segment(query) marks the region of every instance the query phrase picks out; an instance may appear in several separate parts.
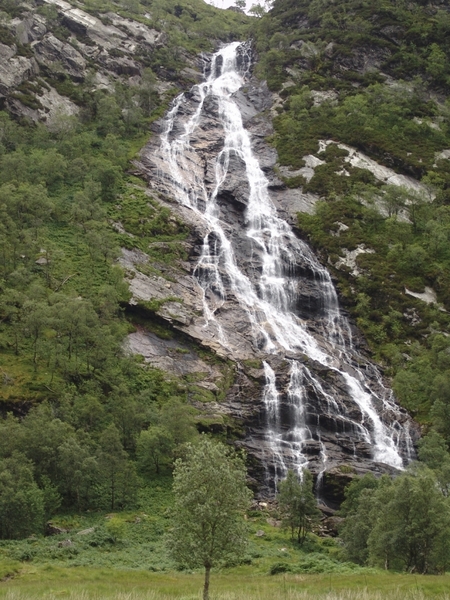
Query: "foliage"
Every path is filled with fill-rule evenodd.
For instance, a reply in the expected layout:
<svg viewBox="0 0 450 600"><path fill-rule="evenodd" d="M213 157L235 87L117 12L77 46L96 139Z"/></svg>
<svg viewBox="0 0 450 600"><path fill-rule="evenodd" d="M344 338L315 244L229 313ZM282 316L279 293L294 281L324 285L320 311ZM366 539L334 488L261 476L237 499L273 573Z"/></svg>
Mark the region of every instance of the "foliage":
<svg viewBox="0 0 450 600"><path fill-rule="evenodd" d="M135 314L123 311L130 297L122 269L116 263L122 247L148 252L148 267L161 274L166 267L187 258L181 243L188 231L168 208L146 193L144 182L128 174L129 161L147 140L149 124L164 111L177 89L166 82L161 93L161 78L175 81L178 88L188 84L189 75L181 75L187 56L212 48L212 38L227 40L239 36L250 20L245 15L217 10L201 1L140 3L91 0L79 6L107 22L111 10L165 32L164 42L149 55L138 45L134 54L142 67L141 79L132 86L120 76L93 92L95 72L90 70L84 80L73 81L59 63L41 68L40 75L22 83L15 91L22 103L32 108L41 108L39 98L50 85L77 104L80 113L71 116L59 115L46 126L0 112L0 338L2 386L1 390L0 459L7 465L19 452L29 469L17 484L25 495L28 488L43 501L43 515L23 525L27 533L41 533L43 522L60 510L122 510L136 505L143 482L136 474L136 465L145 479L149 472L150 455L155 469L155 446L143 453L143 439L160 426L171 440L163 461L170 466L179 445L197 436L193 410L185 402L189 386L180 378L173 378L125 353L123 339L133 328ZM91 39L79 32L71 32L54 6L47 5L36 8L54 35L65 42L93 45ZM15 0L2 3L1 41L8 46L15 43L20 55L32 56L31 49L18 43L9 19L22 14ZM174 334L159 324L164 336ZM13 535L2 529L0 537Z"/></svg>
<svg viewBox="0 0 450 600"><path fill-rule="evenodd" d="M171 515L172 527L167 540L170 553L179 565L191 567L205 567L205 578L203 596L204 600L209 600L209 580L211 568L223 564L229 563L241 557L245 549L247 536L243 515L249 504L251 493L245 484L246 472L242 458L232 454L223 444L215 443L205 436L195 445L187 444L184 459L179 459L175 462L173 490L174 494L174 507Z"/></svg>
<svg viewBox="0 0 450 600"><path fill-rule="evenodd" d="M443 495L448 497L450 492L450 457L448 453L448 448L442 436L435 431L431 431L419 441L419 451L418 458L434 472Z"/></svg>
<svg viewBox="0 0 450 600"><path fill-rule="evenodd" d="M22 455L15 453L9 458L0 460L0 538L8 539L25 537L33 533L42 531L44 522L44 495L33 480L32 463Z"/></svg>
<svg viewBox="0 0 450 600"><path fill-rule="evenodd" d="M428 306L405 296L405 287L414 292L431 286L448 309L448 249L447 213L449 160L438 160L439 153L450 145L448 102L435 102L434 90L446 91L450 83L447 58L450 50L446 33L450 23L447 15L439 7L430 11L419 1L407 6L397 1L371 5L349 0L343 3L277 0L270 12L254 24L257 48L260 53L259 72L274 90L289 82L280 93L282 104L274 121L275 132L272 138L282 164L298 169L304 165L304 156L313 154L322 161L309 181L300 175L285 179L287 185L317 194L323 199L313 216L299 215L299 227L332 266L346 250L355 250L361 243L375 253L359 255L356 263L361 275L355 277L342 267L335 271L343 298L352 312L376 356L389 366L388 374L395 376L394 388L402 404L421 420L433 424L444 436L448 436L449 413L445 393L447 377L444 356L446 343L438 338L449 326L448 317L434 305ZM423 193L393 185L381 185L369 171L353 167L348 159L348 150L337 143L349 144L397 171L424 180ZM360 57L376 57L370 73L362 66ZM336 142L319 146L320 139ZM338 230L341 222L346 230Z"/></svg>
<svg viewBox="0 0 450 600"><path fill-rule="evenodd" d="M267 600L278 597L286 590L286 596L292 600L329 600L331 587L332 600L413 600L429 598L435 600L445 600L448 584L448 576L431 577L414 574L395 574L365 569L363 573L334 574L300 575L288 572L269 578L265 575L254 576L249 569L241 568L219 573L216 578L217 590L215 597L219 600ZM20 575L16 563L10 562L0 572L17 576L1 585L0 597L15 600L29 600L29 588L33 585L33 597L37 599L45 598L49 600L64 596L70 600L93 599L99 596L106 600L121 600L125 597L131 600L178 600L198 597L196 591L200 582L200 574L171 573L169 578L166 574L144 570L126 570L98 568L43 567L33 569L33 573Z"/></svg>
<svg viewBox="0 0 450 600"><path fill-rule="evenodd" d="M389 568L426 573L446 572L450 559L450 509L448 501L437 484L436 478L433 472L425 467L411 469L393 480L383 476L374 489L372 481L358 482L349 486L353 508L348 509L346 520L341 532L349 557L360 563L368 563ZM359 491L357 498L355 491Z"/></svg>
<svg viewBox="0 0 450 600"><path fill-rule="evenodd" d="M296 536L298 544L303 544L308 533L318 521L321 514L317 506L317 502L314 495L312 474L306 468L302 473L300 481L296 474L291 470L288 471L287 476L279 485L279 490L278 501L284 527L290 529L292 541Z"/></svg>
<svg viewBox="0 0 450 600"><path fill-rule="evenodd" d="M285 178L285 184L321 196L314 215L299 214L299 228L334 271L339 281L340 295L364 334L375 357L387 366L398 399L416 418L437 430L448 441L450 437L445 335L450 322L442 308L449 310L448 204L450 163L441 152L450 146L450 115L445 95L450 87L448 13L420 2L405 3L390 1L370 4L349 0L338 2L276 0L271 11L253 24L259 57L258 72L280 96L273 139L281 164L297 169L304 167L304 159L309 153L322 161L308 180L300 174ZM367 170L354 167L344 144L351 146L398 172L422 180L422 191L381 183ZM339 262L340 257L360 246L375 252L361 254L356 258L357 276ZM428 304L405 295L405 289L420 293L428 286L437 293L437 304ZM372 63L368 70L363 62Z"/></svg>

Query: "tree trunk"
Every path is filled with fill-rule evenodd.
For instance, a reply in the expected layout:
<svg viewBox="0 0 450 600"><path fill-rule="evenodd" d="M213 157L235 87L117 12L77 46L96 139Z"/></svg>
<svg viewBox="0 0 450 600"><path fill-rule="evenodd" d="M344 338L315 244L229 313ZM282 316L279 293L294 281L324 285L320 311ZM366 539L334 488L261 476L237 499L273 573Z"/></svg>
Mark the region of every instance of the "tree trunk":
<svg viewBox="0 0 450 600"><path fill-rule="evenodd" d="M203 592L203 600L209 600L209 592L210 572L211 568L210 565L205 565L205 576Z"/></svg>

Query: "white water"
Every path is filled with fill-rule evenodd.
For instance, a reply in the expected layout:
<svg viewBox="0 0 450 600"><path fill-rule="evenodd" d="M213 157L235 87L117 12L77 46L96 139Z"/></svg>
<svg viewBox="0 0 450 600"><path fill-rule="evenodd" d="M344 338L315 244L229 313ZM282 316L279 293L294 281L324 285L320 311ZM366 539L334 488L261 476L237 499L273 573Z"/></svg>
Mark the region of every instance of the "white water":
<svg viewBox="0 0 450 600"><path fill-rule="evenodd" d="M261 354L286 356L290 364L290 382L286 393L290 427L283 426L281 415L281 394L277 387L276 375L268 360L264 361L266 384L263 395L267 421L266 446L275 465L275 481L285 475L288 467L295 467L300 474L308 461L302 452L305 442L314 438L320 443L323 474L328 458L325 445L307 424L306 405L306 388L311 388L343 430L372 447L374 460L399 468L404 464L399 451L400 444L410 447L409 433L396 419L399 413L375 368L371 367L378 382L375 391L362 371L357 368L349 324L340 312L336 293L328 272L323 268L305 243L297 239L287 223L279 218L268 191L268 182L252 150L252 140L243 125L241 113L233 96L246 82L237 65L238 51L248 68L248 46L236 42L226 46L213 56L209 75L203 83L192 88L198 104L194 113L186 119L182 112L187 100L183 94L179 96L168 114L161 144L162 159L168 164L173 191L179 202L193 210L205 224L207 231L195 274L203 291L204 326L215 328L217 339L224 348L229 348L226 332L220 321L220 310L230 294L245 311L253 334L255 349ZM246 219L242 226L242 235L247 235L259 257L260 268L251 279L238 264L232 242L220 217L217 199L221 187L228 175L230 158L236 156L244 163L249 190ZM223 128L224 143L215 160L214 184L208 188L201 173L192 166L195 150L190 143L197 133L207 98L217 101L220 122ZM298 281L285 273L294 269L299 257L313 275L321 297L322 331L317 335L294 312ZM353 418L347 415L342 405L325 390L321 382L303 362L295 358L303 355L334 372L345 383L348 395L361 417ZM392 415L388 425L382 421L376 407L381 407Z"/></svg>

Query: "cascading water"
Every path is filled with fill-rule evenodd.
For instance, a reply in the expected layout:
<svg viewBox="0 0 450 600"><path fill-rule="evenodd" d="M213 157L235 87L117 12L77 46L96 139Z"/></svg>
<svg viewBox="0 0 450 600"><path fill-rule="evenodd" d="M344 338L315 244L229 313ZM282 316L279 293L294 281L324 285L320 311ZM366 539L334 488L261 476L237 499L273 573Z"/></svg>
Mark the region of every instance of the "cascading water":
<svg viewBox="0 0 450 600"><path fill-rule="evenodd" d="M317 470L319 479L327 467L328 451L320 436L325 413L333 422L336 438L346 437L369 451L374 461L401 468L412 452L407 426L401 424L400 411L383 385L376 367L367 362L360 368L361 359L353 347L349 323L341 314L336 293L329 274L319 263L307 245L296 237L286 222L280 219L270 197L267 179L253 151L251 136L245 128L235 95L244 86L250 63L249 45L236 42L224 47L212 57L209 73L204 82L194 87L188 99L183 93L175 101L167 116L161 137L160 158L166 165L166 182L177 201L194 212L206 229L195 274L203 296L203 325L224 349L232 351L229 335L220 315L227 302L237 302L245 314L252 334L254 353L262 359L266 382L262 398L265 409L265 426L264 455L271 468L267 470L267 479L276 483L291 467L300 472L309 463L305 448L315 442L321 465ZM243 166L247 186L245 215L241 227L241 236L245 236L251 253L243 264L236 252L233 238L221 213L219 196L236 160ZM217 151L212 172L205 176L205 169L199 169L196 153L202 144L200 126L202 116L214 104L223 144ZM315 322L298 317L299 269L308 273L318 291L320 301ZM288 383L283 392L279 388L271 357L284 357L288 370ZM348 396L346 405L331 390L330 379ZM315 407L311 410L311 397L315 398Z"/></svg>

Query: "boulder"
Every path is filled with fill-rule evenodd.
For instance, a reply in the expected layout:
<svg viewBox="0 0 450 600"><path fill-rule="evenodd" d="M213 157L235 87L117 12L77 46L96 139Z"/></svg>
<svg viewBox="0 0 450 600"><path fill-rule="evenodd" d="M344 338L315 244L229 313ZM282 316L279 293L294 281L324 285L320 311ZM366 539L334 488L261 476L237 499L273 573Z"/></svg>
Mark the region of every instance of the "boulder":
<svg viewBox="0 0 450 600"><path fill-rule="evenodd" d="M77 535L88 535L94 532L95 530L95 528L93 527L89 528L88 528L81 531L77 532Z"/></svg>
<svg viewBox="0 0 450 600"><path fill-rule="evenodd" d="M48 536L60 535L61 534L68 533L68 530L64 528L60 527L56 525L52 522L51 521L46 523L45 528L45 535Z"/></svg>
<svg viewBox="0 0 450 600"><path fill-rule="evenodd" d="M27 13L24 18L18 18L12 19L9 25L18 42L24 45L42 38L47 32L46 19L40 15L32 13Z"/></svg>

